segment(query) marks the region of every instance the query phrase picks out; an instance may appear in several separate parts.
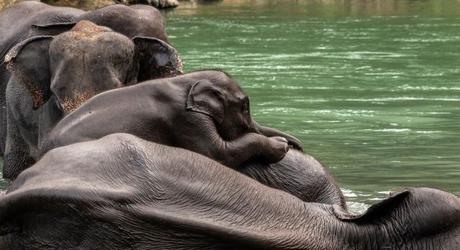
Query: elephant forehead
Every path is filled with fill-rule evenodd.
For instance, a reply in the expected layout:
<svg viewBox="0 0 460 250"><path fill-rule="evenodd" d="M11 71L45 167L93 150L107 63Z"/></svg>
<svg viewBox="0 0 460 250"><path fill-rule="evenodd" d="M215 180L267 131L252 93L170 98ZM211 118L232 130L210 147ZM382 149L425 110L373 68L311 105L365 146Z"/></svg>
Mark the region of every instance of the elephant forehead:
<svg viewBox="0 0 460 250"><path fill-rule="evenodd" d="M69 52L78 52L88 54L100 52L103 54L113 51L110 54L124 53L133 54L135 49L134 43L130 39L123 35L113 32L109 32L99 33L94 35L90 37L82 37L77 34L79 33L71 32L66 32L56 37L52 42L50 46L50 53Z"/></svg>
<svg viewBox="0 0 460 250"><path fill-rule="evenodd" d="M70 30L76 37L89 38L96 36L101 33L106 32L112 31L110 28L102 26L97 25L91 22L86 20L81 20L83 21L80 21Z"/></svg>

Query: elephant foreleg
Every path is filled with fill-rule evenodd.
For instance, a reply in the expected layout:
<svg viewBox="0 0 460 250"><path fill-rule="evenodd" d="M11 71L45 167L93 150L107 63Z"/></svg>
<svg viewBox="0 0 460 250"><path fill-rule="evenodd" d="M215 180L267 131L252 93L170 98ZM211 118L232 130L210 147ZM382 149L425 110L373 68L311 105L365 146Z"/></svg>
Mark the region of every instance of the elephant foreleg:
<svg viewBox="0 0 460 250"><path fill-rule="evenodd" d="M276 129L259 125L259 124L254 121L254 125L258 131L259 132L264 135L268 137L272 137L277 136L285 138L288 142L291 147L298 150L303 152L302 144L300 140L295 137L288 134L280 131Z"/></svg>
<svg viewBox="0 0 460 250"><path fill-rule="evenodd" d="M215 157L222 163L233 168L237 168L252 160L260 161L268 163L278 162L284 157L288 150L288 143L286 139L282 137L266 137L266 136L254 133L249 133L233 141L223 141L221 147L221 151L217 153Z"/></svg>
<svg viewBox="0 0 460 250"><path fill-rule="evenodd" d="M247 133L237 139L230 141L225 141L218 133L216 128L212 122L205 122L204 120L201 127L195 126L196 130L193 131L193 136L187 137L183 137L183 133L181 136L181 145L174 145L185 148L209 157L231 168L237 168L252 160L260 161L270 163L279 161L284 157L288 150L288 144L286 139L282 137L269 137L256 133Z"/></svg>

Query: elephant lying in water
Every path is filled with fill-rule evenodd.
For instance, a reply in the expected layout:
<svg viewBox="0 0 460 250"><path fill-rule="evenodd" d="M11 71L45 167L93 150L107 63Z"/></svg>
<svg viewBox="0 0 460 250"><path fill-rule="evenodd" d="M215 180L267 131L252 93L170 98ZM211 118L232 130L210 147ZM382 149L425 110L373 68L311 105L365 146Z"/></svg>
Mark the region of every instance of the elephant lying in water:
<svg viewBox="0 0 460 250"><path fill-rule="evenodd" d="M378 203L359 216L350 215L337 206L315 203L305 203L291 195L265 186L235 171L193 152L145 141L128 134L113 134L98 140L70 145L50 151L36 164L22 173L11 185L7 194L0 199L0 249L90 249L94 248L103 249L434 249L458 249L460 245L460 199L454 195L438 190L423 188L408 189Z"/></svg>
<svg viewBox="0 0 460 250"><path fill-rule="evenodd" d="M326 204L336 204L346 209L345 199L342 192L332 176L322 164L313 157L297 150L290 149L282 160L276 163L266 164L258 162L253 162L237 169L240 172L270 187L285 191L293 195L306 202L314 202Z"/></svg>
<svg viewBox="0 0 460 250"><path fill-rule="evenodd" d="M37 148L41 138L45 136L63 116L79 106L89 98L94 95L107 90L134 84L145 75L169 63L176 66L179 58L175 49L159 39L148 37L135 37L131 39L106 27L96 25L88 21L81 21L70 30L55 36L40 36L27 39L10 50L5 59L9 68L13 73L7 87L7 132L5 156L4 178L14 178L25 168L31 165L37 158ZM24 100L25 95L32 95L33 105ZM180 73L176 68L164 76L174 75ZM40 110L33 110L43 106Z"/></svg>
<svg viewBox="0 0 460 250"><path fill-rule="evenodd" d="M83 141L97 139L109 134L121 132L132 134L147 140L171 146L181 147L202 154L233 168L237 168L248 162L254 160L268 163L280 161L285 155L288 149L288 144L296 148L301 149L299 140L291 136L271 128L267 128L259 125L251 118L249 107L249 98L242 90L236 81L223 71L203 70L174 77L147 81L136 85L105 92L93 97L58 123L45 142L41 147L42 154L53 148Z"/></svg>
<svg viewBox="0 0 460 250"><path fill-rule="evenodd" d="M7 132L7 122L6 91L8 85L9 91L8 95L18 96L17 102L9 106L14 106L10 112L19 114L14 118L21 121L23 128L13 128L16 132L10 136L10 140L17 141L18 146L9 146L8 152L20 148L19 152L12 153L25 156L15 160L20 164L19 170L35 161L30 156L34 156L37 143L62 117L64 113L61 107L65 107L60 99L53 95L55 89L66 87L56 83L53 90L49 91L51 82L40 82L46 89L36 88L27 88L13 79L4 62L4 58L15 45L33 37L56 36L73 28L76 23L82 20L87 20L99 25L107 27L116 33L124 35L129 39L149 37L162 40L165 45L169 42L165 30L163 19L159 11L150 6L140 5L125 6L121 5L113 5L88 12L73 8L52 6L36 1L24 1L16 4L0 12L0 156L4 155ZM137 81L141 81L173 75L181 71L180 59L158 54L153 58L148 58L147 53L139 63L140 69ZM3 177L14 178L19 172L6 167ZM94 86L98 92L105 89ZM70 89L74 88L73 83L69 83ZM77 73L81 76L89 75ZM113 56L115 51L110 51ZM165 52L171 51L165 48ZM40 80L46 79L41 76ZM33 39L28 41L38 41ZM120 79L123 84L124 79ZM8 162L12 160L4 159Z"/></svg>

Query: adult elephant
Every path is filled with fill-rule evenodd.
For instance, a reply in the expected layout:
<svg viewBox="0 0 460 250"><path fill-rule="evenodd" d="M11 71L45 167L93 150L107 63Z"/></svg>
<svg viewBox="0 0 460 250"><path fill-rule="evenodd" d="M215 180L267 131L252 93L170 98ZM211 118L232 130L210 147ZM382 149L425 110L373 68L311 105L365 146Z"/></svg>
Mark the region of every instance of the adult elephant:
<svg viewBox="0 0 460 250"><path fill-rule="evenodd" d="M267 186L288 192L293 195L306 202L314 202L326 204L334 204L346 209L346 204L344 196L332 175L328 172L327 168L312 156L297 150L290 149L281 161L269 164L258 162L252 162L237 169L237 170Z"/></svg>
<svg viewBox="0 0 460 250"><path fill-rule="evenodd" d="M302 149L298 139L277 130L260 126L250 116L249 99L236 81L225 72L212 70L204 70L181 75L176 77L151 80L136 85L104 92L92 98L58 123L46 139L40 150L42 154L53 148L83 141L97 139L109 134L121 132L132 134L147 140L167 145L185 148L204 155L216 160L229 167L237 168L250 161L256 160L268 163L280 161L285 155L289 144L296 148Z"/></svg>
<svg viewBox="0 0 460 250"><path fill-rule="evenodd" d="M71 30L55 36L37 36L27 39L12 48L5 58L9 69L13 73L6 90L7 114L7 133L5 153L4 177L12 179L21 171L32 164L38 157L37 148L40 141L62 117L70 112L94 95L107 90L134 84L140 79L149 78L153 72L161 71L166 76L179 73L177 69L180 65L179 58L175 49L166 43L158 39L150 37L135 37L131 39L106 27L96 25L89 21L80 21ZM24 100L24 96L31 96L31 102Z"/></svg>
<svg viewBox="0 0 460 250"><path fill-rule="evenodd" d="M3 60L9 50L17 44L33 36L56 35L70 29L79 21L84 20L88 20L100 25L105 26L132 39L136 36L153 37L168 42L163 20L159 11L153 7L142 5L125 6L123 5L113 5L87 12L75 8L51 6L37 1L22 1L0 12L0 121L0 156L3 156L6 140L6 97L5 95L7 84L11 77L10 72L6 69L6 65ZM144 80L159 77L163 77L163 72L152 69L149 74L142 75L140 80ZM25 103L32 103L31 97L25 92L23 98Z"/></svg>
<svg viewBox="0 0 460 250"><path fill-rule="evenodd" d="M428 188L413 188L402 191L370 207L363 215L350 215L338 206L315 203L306 203L289 194L265 186L210 159L189 151L153 143L125 134L113 134L98 140L70 145L50 151L37 164L23 172L11 185L6 195L0 198L0 248L5 249L205 249L449 249L460 249L460 198L450 193Z"/></svg>

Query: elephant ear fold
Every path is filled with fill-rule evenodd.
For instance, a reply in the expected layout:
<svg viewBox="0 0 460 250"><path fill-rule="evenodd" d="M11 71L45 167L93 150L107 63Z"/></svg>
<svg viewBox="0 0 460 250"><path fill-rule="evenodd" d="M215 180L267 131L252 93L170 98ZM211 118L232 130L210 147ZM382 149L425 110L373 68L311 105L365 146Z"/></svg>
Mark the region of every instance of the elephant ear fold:
<svg viewBox="0 0 460 250"><path fill-rule="evenodd" d="M387 219L395 210L397 208L404 204L410 194L410 190L406 190L393 194L389 197L369 207L365 213L361 215L354 215L344 211L338 207L334 207L334 213L339 220L360 223L375 223L379 221Z"/></svg>
<svg viewBox="0 0 460 250"><path fill-rule="evenodd" d="M137 79L139 82L152 79L174 76L182 73L182 62L175 48L174 48L162 40L150 37L142 37L138 36L133 38L133 41L136 47L137 53L137 57L139 64L139 71Z"/></svg>
<svg viewBox="0 0 460 250"><path fill-rule="evenodd" d="M218 124L222 123L224 118L224 114L226 102L225 96L221 90L208 80L200 80L191 86L187 96L186 107L187 110L204 114L210 116Z"/></svg>
<svg viewBox="0 0 460 250"><path fill-rule="evenodd" d="M33 108L37 109L47 101L51 95L50 86L50 80L49 51L49 47L53 37L51 36L36 36L28 39L18 44L9 51L5 57L5 62L7 67L18 81L25 85L32 97L33 103Z"/></svg>
<svg viewBox="0 0 460 250"><path fill-rule="evenodd" d="M61 22L57 23L41 24L36 24L32 25L32 35L39 34L44 35L48 35L53 36L70 30L77 24L74 22Z"/></svg>

